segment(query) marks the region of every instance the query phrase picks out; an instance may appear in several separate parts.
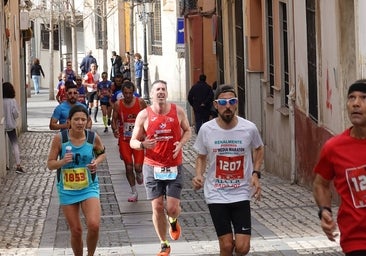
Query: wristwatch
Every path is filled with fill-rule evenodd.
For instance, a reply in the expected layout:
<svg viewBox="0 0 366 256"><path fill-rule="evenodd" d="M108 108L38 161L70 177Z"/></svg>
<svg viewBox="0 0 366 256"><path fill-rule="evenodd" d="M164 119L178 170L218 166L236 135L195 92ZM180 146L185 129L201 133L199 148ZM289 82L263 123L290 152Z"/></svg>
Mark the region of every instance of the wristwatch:
<svg viewBox="0 0 366 256"><path fill-rule="evenodd" d="M140 141L140 148L143 149L145 148L142 141L141 143Z"/></svg>
<svg viewBox="0 0 366 256"><path fill-rule="evenodd" d="M255 174L256 174L259 180L261 177L261 172L259 171L253 170L252 175Z"/></svg>

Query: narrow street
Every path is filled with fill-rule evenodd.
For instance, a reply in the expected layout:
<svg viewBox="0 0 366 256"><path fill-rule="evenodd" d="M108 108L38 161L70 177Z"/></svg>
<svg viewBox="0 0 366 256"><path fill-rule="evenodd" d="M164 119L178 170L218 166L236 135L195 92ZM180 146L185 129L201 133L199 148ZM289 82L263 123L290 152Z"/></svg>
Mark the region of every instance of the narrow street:
<svg viewBox="0 0 366 256"><path fill-rule="evenodd" d="M28 99L28 121L29 131L20 136L21 146L21 158L27 174L21 175L11 171L1 180L0 199L0 255L58 255L72 255L69 239L69 231L59 206L54 181L56 172L50 172L46 167L46 161L50 144L54 133L49 131L48 126L50 116L57 103L48 101L48 93L42 90L40 94ZM342 255L338 243L328 241L319 226L316 207L310 191L303 187L295 185L264 172L262 181L263 191L263 198L261 202L252 204L252 219L253 229L250 255ZM99 168L99 178L101 185L102 222L99 242L96 255L153 256L159 251L159 244L152 225L150 202L146 200L145 192L142 185L138 187L139 200L136 204L127 202L130 190L124 174L123 164L118 155L117 142L111 132L103 134L103 127L100 122L92 127L101 135L107 151L107 160ZM219 255L218 242L202 192L193 190L191 184L194 171L195 154L192 148L194 137L184 148L185 187L182 194L182 212L180 219L183 231L181 239L171 243L172 251L171 255L190 256L197 255L208 256Z"/></svg>

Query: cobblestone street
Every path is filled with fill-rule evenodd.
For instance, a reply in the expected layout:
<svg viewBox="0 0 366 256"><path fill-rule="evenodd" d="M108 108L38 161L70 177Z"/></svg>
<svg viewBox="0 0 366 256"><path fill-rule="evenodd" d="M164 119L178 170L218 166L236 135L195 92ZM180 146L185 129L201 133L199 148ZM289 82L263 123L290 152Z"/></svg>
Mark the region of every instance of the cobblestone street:
<svg viewBox="0 0 366 256"><path fill-rule="evenodd" d="M48 122L55 102L48 102L46 93L28 100L30 130L20 136L21 148L21 160L27 173L23 175L16 174L13 169L9 171L7 176L1 179L0 200L0 255L73 255L70 247L68 227L59 206L55 185L55 174L45 167L50 144L54 133L48 131ZM316 206L309 190L264 172L262 181L263 191L263 198L261 202L252 204L252 221L253 229L250 255L343 255L337 243L328 241L320 229ZM151 220L151 207L142 185L138 187L139 199L137 203L128 203L129 187L125 177L123 164L118 155L116 140L111 133L103 133L103 126L99 123L92 127L100 134L107 150L107 160L100 167L98 172L101 188L102 219L100 237L96 255L120 255L131 256L136 255L145 256L156 255L159 248L159 242L156 237ZM185 184L182 196L182 213L180 219L183 232L180 240L171 242L172 250L171 255L197 255L208 256L219 255L218 243L208 210L203 198L203 192L192 190L191 181L194 174L195 153L192 148L194 138L185 146L184 155Z"/></svg>

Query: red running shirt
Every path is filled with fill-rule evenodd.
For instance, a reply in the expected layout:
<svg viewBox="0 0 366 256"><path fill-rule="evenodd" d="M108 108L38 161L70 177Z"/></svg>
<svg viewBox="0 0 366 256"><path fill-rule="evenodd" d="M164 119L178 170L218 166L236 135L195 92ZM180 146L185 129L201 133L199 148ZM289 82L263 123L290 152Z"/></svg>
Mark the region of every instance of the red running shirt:
<svg viewBox="0 0 366 256"><path fill-rule="evenodd" d="M154 113L150 107L147 108L148 118L147 138L155 138L157 141L156 146L152 149L146 149L146 155L145 153L144 163L154 166L159 166L168 167L177 166L182 164L182 149L179 153L177 157L173 160L173 150L177 147L173 144L180 141L182 135L182 131L180 125L177 113L177 109L175 104L171 104L170 111L166 115L162 115Z"/></svg>
<svg viewBox="0 0 366 256"><path fill-rule="evenodd" d="M313 170L324 178L328 180L334 179L334 186L341 198L341 202L338 213L337 221L341 233L340 244L345 253L357 250L366 250L366 169L366 139L357 139L350 136L350 129L346 129L343 133L328 140L323 147L321 152L319 161Z"/></svg>
<svg viewBox="0 0 366 256"><path fill-rule="evenodd" d="M123 140L128 141L131 139L132 133L134 127L137 114L141 111L140 104L138 98L134 98L135 102L131 107L126 107L124 104L123 99L120 99L119 106L119 114L120 118L119 123L119 134L123 135Z"/></svg>

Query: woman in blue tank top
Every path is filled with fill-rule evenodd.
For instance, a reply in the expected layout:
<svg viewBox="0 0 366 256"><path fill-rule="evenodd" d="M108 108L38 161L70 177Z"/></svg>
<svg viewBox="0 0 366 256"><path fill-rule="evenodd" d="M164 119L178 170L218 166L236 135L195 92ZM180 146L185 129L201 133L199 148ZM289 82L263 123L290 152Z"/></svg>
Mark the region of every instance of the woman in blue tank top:
<svg viewBox="0 0 366 256"><path fill-rule="evenodd" d="M84 106L76 105L69 112L68 122L70 122L70 129L62 131L54 136L48 158L47 165L50 170L57 170L57 189L61 206L71 232L71 243L74 255L83 255L82 226L80 216L81 209L86 219L88 232L87 238L88 255L94 255L98 241L101 211L99 195L100 193L98 179L96 172L99 164L105 160L105 148L99 136L90 130L86 130L86 126L88 118L88 111Z"/></svg>

